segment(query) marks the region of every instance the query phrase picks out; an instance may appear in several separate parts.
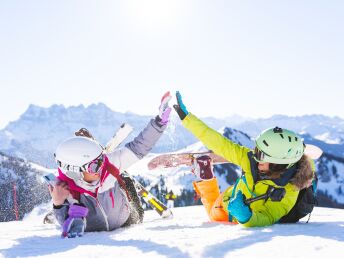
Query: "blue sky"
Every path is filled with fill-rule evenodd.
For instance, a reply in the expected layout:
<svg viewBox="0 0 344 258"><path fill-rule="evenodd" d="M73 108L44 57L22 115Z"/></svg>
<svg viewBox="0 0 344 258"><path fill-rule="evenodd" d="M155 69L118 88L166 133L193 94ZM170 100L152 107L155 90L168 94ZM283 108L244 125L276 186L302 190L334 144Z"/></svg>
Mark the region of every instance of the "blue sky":
<svg viewBox="0 0 344 258"><path fill-rule="evenodd" d="M76 105L102 102L115 111L130 111L141 114L155 114L162 94L168 90L181 90L187 109L198 115L222 117L234 114L253 117L267 117L274 114L300 115L313 113L344 117L343 99L344 73L344 1L291 0L285 1L268 0L264 1L194 0L101 0L58 0L1 0L0 5L0 77L1 107L0 128L19 117L31 103L46 107L53 104Z"/></svg>

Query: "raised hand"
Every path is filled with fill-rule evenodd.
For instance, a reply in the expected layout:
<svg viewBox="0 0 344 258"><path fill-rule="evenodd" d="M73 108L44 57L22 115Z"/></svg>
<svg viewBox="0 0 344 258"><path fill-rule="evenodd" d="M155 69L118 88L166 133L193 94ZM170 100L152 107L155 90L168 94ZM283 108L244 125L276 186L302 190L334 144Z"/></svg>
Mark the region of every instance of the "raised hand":
<svg viewBox="0 0 344 258"><path fill-rule="evenodd" d="M162 96L161 103L159 107L159 113L158 117L160 121L158 121L162 126L167 124L168 123L171 110L171 109L169 106L169 102L171 99L172 98L169 91Z"/></svg>
<svg viewBox="0 0 344 258"><path fill-rule="evenodd" d="M181 95L179 91L177 91L176 94L177 104L173 106L181 120L185 120L184 119L188 114L189 113L186 108L182 100L182 99Z"/></svg>
<svg viewBox="0 0 344 258"><path fill-rule="evenodd" d="M53 204L56 206L62 205L64 202L68 197L70 193L69 188L67 183L62 181L58 181L53 188L50 184L49 187L49 191L53 201Z"/></svg>

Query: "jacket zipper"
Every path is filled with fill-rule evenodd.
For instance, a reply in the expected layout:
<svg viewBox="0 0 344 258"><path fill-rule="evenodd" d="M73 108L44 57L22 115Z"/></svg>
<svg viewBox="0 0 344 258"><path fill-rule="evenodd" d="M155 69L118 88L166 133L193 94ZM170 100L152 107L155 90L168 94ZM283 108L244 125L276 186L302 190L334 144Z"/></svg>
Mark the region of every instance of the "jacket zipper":
<svg viewBox="0 0 344 258"><path fill-rule="evenodd" d="M103 215L105 220L106 224L107 231L109 231L109 225L107 217L105 212L103 208L97 198L96 200Z"/></svg>

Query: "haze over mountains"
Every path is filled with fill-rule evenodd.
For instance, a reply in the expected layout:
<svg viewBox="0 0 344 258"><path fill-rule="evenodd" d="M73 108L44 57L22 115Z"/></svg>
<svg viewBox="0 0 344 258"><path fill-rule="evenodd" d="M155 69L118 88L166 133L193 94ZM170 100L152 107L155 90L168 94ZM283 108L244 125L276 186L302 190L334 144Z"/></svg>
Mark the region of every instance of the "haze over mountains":
<svg viewBox="0 0 344 258"><path fill-rule="evenodd" d="M6 218L13 219L13 182L17 182L19 189L23 189L19 194L28 195L26 185L29 184L33 190L33 194L43 191L41 183L33 174L42 169L32 168L30 161L48 168L56 167L53 156L56 146L63 140L72 136L74 132L82 127L88 128L97 139L103 144L107 142L122 123L126 122L134 127L134 131L127 140L128 141L138 134L152 117L139 115L131 113L121 113L112 111L104 104L86 106L79 106L66 108L61 105L54 105L49 108L43 108L31 104L27 110L18 120L10 123L0 132L0 171L1 175L0 182L1 189L6 189L3 208L10 212ZM344 207L344 121L337 117L333 118L320 115L313 115L294 117L277 115L267 119L248 120L244 118L236 117L221 119L210 117L202 119L212 128L218 129L229 139L251 148L255 145L252 139L258 135L261 130L275 126L285 127L300 133L307 143L315 144L324 150L324 154L316 163L319 177L320 205L330 207ZM147 171L146 165L153 154L131 169L132 174L141 178L145 183L154 189L161 175L166 187L186 196L180 199L179 205L192 205L192 188L191 183L193 179L187 167L169 171ZM178 118L173 112L169 126L164 135L152 152L159 153L177 151L195 151L204 150L205 147L182 126ZM239 168L231 164L224 164L215 168L222 189L233 183L240 173ZM36 200L24 210L29 211L40 201ZM49 199L45 188L43 200ZM25 196L19 196L21 202L25 202ZM35 180L38 188L33 188Z"/></svg>
<svg viewBox="0 0 344 258"><path fill-rule="evenodd" d="M133 113L121 113L113 111L103 104L94 104L86 107L82 105L65 108L61 105L54 105L48 108L31 105L19 119L8 124L4 129L0 130L0 148L3 152L48 166L54 166L53 154L57 146L62 140L72 136L74 132L82 127L86 127L103 145L109 140L122 123L126 122L135 128L131 138L138 134L139 132L155 114L151 117L138 115ZM241 131L254 138L263 130L270 127L278 126L288 128L302 134L307 143L313 143L332 155L340 157L344 156L344 120L337 117L330 117L319 115L292 117L277 115L266 119L246 120L237 116L221 119L210 117L203 119L209 126L215 129L231 127ZM172 120L165 134L152 152L170 152L183 148L197 141L188 131L184 129L176 115L172 112Z"/></svg>

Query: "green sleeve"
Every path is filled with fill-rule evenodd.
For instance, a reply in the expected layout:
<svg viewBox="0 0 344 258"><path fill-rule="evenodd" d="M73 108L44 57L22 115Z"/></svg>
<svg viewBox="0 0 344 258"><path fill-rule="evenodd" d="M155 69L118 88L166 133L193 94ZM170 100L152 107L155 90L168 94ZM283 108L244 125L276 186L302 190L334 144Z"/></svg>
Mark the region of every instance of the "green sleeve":
<svg viewBox="0 0 344 258"><path fill-rule="evenodd" d="M249 167L250 165L248 159L247 154L250 149L235 143L225 137L220 133L213 129L212 129L195 116L193 114L189 113L187 117L182 121L183 125L199 139L206 147L214 152L214 153L223 157L230 162L235 164L239 166L244 170L249 171Z"/></svg>

